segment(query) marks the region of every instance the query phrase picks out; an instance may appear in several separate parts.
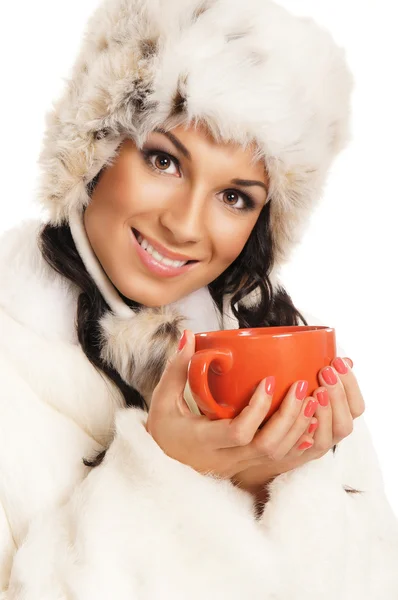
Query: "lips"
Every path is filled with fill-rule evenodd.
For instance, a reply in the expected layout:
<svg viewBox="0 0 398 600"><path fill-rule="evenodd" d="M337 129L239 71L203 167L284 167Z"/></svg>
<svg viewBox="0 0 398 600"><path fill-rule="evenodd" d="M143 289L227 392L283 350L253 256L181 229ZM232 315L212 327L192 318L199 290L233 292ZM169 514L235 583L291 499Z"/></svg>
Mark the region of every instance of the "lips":
<svg viewBox="0 0 398 600"><path fill-rule="evenodd" d="M140 243L138 240L138 236L140 236L148 241L154 249L158 251L161 255L172 260L179 260L184 261L187 263L185 264L190 264L200 262L197 260L192 260L185 258L187 257L182 257L180 258L178 254L177 257L171 256L166 252L168 251L163 250L155 243L141 233L141 232L134 228L132 228L132 230L136 239L138 243Z"/></svg>
<svg viewBox="0 0 398 600"><path fill-rule="evenodd" d="M191 261L180 267L176 267L167 265L163 262L159 262L149 253L142 247L140 245L136 236L136 232L131 227L131 238L133 242L133 246L141 262L146 269L160 278L172 278L181 276L195 269L200 263L200 261Z"/></svg>

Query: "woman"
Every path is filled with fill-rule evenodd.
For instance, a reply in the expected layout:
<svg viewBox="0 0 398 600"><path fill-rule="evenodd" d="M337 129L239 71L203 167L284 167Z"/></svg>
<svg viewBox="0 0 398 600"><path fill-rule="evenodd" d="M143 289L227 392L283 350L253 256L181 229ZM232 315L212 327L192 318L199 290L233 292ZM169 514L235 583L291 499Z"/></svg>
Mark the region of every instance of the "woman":
<svg viewBox="0 0 398 600"><path fill-rule="evenodd" d="M307 19L297 19L270 1L192 0L107 0L93 14L67 88L49 116L41 160L43 177L38 199L50 211L45 223L27 222L3 236L0 246L1 279L0 512L0 583L2 600L207 598L391 600L397 598L398 527L386 498L378 464L363 418L363 398L350 361L339 348L338 359L319 373L319 388L309 397L307 381L294 382L279 411L258 431L269 407L275 383L272 373L257 387L250 405L236 419L213 422L188 410L189 391L184 395L188 363L194 351L194 332L224 328L315 323L313 318L300 313L279 280L278 271L302 236L325 182L330 163L347 141L351 79L343 54L327 33Z"/></svg>

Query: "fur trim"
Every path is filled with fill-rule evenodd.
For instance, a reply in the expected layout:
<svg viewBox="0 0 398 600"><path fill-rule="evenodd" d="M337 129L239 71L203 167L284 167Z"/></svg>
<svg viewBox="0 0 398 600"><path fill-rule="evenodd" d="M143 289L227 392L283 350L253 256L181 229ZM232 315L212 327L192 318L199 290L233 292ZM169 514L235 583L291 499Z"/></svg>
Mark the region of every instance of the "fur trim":
<svg viewBox="0 0 398 600"><path fill-rule="evenodd" d="M331 36L311 20L297 17L269 0L247 0L243 3L226 0L177 0L171 3L163 0L104 0L89 20L81 48L64 93L47 116L44 145L38 162L43 170L38 200L50 210L51 221L56 224L69 220L72 210L84 208L91 201L86 188L98 172L116 157L118 148L125 137L132 137L139 147L156 125L168 129L180 124L204 121L216 139L235 141L243 145L255 141L258 146L258 157L263 157L270 177L271 223L275 257L275 272L288 260L295 245L300 242L312 211L319 200L330 164L348 140L349 103L353 79L346 65L344 53L334 42Z"/></svg>
<svg viewBox="0 0 398 600"><path fill-rule="evenodd" d="M100 321L102 336L102 357L105 361L116 369L124 380L138 390L149 407L153 391L159 380L168 360L176 350L177 343L186 327L195 333L202 331L211 331L220 329L221 316L215 307L207 288L202 288L183 299L171 305L154 308L144 308L137 312L132 311L128 319L109 312L104 315ZM237 328L236 319L231 319L231 328ZM189 387L187 383L186 400L190 399ZM197 412L193 403L191 410Z"/></svg>
<svg viewBox="0 0 398 600"><path fill-rule="evenodd" d="M185 318L169 307L162 307L142 310L129 319L123 319L110 313L106 314L100 321L102 332L102 348L101 357L116 369L124 380L138 390L141 395L148 400L159 380L169 358L176 349L177 342L183 331L182 322Z"/></svg>

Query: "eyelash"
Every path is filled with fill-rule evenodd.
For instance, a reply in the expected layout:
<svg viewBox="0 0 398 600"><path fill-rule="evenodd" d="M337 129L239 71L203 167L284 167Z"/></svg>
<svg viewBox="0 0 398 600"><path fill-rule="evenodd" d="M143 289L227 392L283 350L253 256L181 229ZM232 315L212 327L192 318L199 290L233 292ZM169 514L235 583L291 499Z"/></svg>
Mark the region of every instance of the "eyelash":
<svg viewBox="0 0 398 600"><path fill-rule="evenodd" d="M150 158L155 155L161 155L165 156L171 160L179 170L180 168L180 164L177 158L165 151L160 149L155 148L153 149L142 149L141 152L145 161L151 169L152 169L157 173L162 173L162 171L156 168L151 161ZM233 206L227 205L228 208L238 213L242 213L251 211L256 208L256 204L252 197L244 193L239 190L233 189L227 189L222 192L232 192L237 194L244 200L245 204L245 208L236 208Z"/></svg>

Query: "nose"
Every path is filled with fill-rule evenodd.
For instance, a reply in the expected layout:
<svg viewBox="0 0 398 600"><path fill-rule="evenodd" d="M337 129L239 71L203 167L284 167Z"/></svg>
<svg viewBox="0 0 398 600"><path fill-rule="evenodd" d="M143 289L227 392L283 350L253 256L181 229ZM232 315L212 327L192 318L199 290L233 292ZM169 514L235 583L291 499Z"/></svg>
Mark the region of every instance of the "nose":
<svg viewBox="0 0 398 600"><path fill-rule="evenodd" d="M206 220L207 196L203 189L192 190L176 195L162 213L160 219L161 223L169 232L175 243L180 245L197 243L204 238L206 230Z"/></svg>

